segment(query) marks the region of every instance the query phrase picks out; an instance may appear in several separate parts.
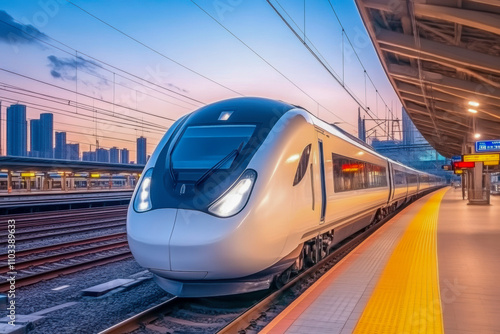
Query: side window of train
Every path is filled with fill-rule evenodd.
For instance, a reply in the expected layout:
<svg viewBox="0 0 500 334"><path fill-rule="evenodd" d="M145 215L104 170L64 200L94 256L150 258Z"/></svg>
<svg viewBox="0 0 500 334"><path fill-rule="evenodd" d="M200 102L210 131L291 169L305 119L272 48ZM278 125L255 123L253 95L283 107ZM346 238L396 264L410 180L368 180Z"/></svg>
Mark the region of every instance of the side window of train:
<svg viewBox="0 0 500 334"><path fill-rule="evenodd" d="M405 173L401 171L395 170L394 173L394 184L397 185L405 185L406 183L406 173Z"/></svg>
<svg viewBox="0 0 500 334"><path fill-rule="evenodd" d="M386 167L355 159L339 155L332 153L333 162L334 184L334 188L335 192L339 192L387 186L387 171Z"/></svg>
<svg viewBox="0 0 500 334"><path fill-rule="evenodd" d="M310 153L311 151L311 143L304 148L304 149L301 155L300 159L295 176L293 186L297 185L303 178L306 173L308 165Z"/></svg>

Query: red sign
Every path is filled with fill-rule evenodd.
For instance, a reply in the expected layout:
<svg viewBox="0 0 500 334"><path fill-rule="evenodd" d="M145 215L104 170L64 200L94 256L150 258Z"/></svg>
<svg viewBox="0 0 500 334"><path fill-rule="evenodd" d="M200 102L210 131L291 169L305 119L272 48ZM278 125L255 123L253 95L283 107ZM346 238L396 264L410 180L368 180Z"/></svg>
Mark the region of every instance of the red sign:
<svg viewBox="0 0 500 334"><path fill-rule="evenodd" d="M454 167L457 168L474 168L475 166L475 162L454 162Z"/></svg>
<svg viewBox="0 0 500 334"><path fill-rule="evenodd" d="M362 164L356 164L352 163L354 164L343 164L342 167L342 171L345 172L355 172L364 167L363 166Z"/></svg>

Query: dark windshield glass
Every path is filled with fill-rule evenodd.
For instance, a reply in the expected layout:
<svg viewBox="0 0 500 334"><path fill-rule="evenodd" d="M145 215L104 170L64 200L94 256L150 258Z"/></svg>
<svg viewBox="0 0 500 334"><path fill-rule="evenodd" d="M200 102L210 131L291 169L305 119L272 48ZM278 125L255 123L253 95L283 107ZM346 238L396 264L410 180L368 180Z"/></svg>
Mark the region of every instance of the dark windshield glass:
<svg viewBox="0 0 500 334"><path fill-rule="evenodd" d="M255 129L255 125L217 125L213 126L192 126L187 128L177 144L171 156L172 169L209 169L220 161L234 150L237 150L240 146L244 147L251 137ZM223 164L219 169L228 169L236 156L230 159Z"/></svg>

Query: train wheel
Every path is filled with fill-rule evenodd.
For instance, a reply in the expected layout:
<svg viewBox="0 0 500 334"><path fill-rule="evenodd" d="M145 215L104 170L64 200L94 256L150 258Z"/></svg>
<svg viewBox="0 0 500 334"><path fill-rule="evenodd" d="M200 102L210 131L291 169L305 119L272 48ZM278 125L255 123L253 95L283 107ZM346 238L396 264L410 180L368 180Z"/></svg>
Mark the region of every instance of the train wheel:
<svg viewBox="0 0 500 334"><path fill-rule="evenodd" d="M304 267L304 248L301 253L296 260L293 266L292 267L292 271L295 273L297 273L301 271Z"/></svg>
<svg viewBox="0 0 500 334"><path fill-rule="evenodd" d="M286 270L282 273L281 274L276 276L274 280L274 284L277 289L280 289L290 281L292 270L293 267L290 267L290 268Z"/></svg>
<svg viewBox="0 0 500 334"><path fill-rule="evenodd" d="M304 261L306 266L308 267L314 265L315 261L315 254L314 256L315 251L311 245L310 244L306 244L304 248Z"/></svg>

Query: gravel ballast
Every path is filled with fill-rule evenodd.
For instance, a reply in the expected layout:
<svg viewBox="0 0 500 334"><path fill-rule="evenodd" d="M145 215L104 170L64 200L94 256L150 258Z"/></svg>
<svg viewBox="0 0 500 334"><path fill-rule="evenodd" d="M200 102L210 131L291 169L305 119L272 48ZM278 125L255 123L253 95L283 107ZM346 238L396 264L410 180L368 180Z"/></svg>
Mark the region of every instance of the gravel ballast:
<svg viewBox="0 0 500 334"><path fill-rule="evenodd" d="M146 279L136 286L132 287L128 290L114 291L99 297L91 297L83 296L81 290L119 278L151 277L151 273L144 273L144 268L140 267L133 258L100 266L25 287L19 288L16 294L16 315L26 315L41 311L48 308L71 302L76 302L76 304L44 314L45 318L35 325L35 329L29 332L42 334L51 333L97 333L170 297L167 293L157 286L152 279ZM69 288L53 291L52 289L69 284ZM5 316L6 312L2 310L1 315Z"/></svg>

